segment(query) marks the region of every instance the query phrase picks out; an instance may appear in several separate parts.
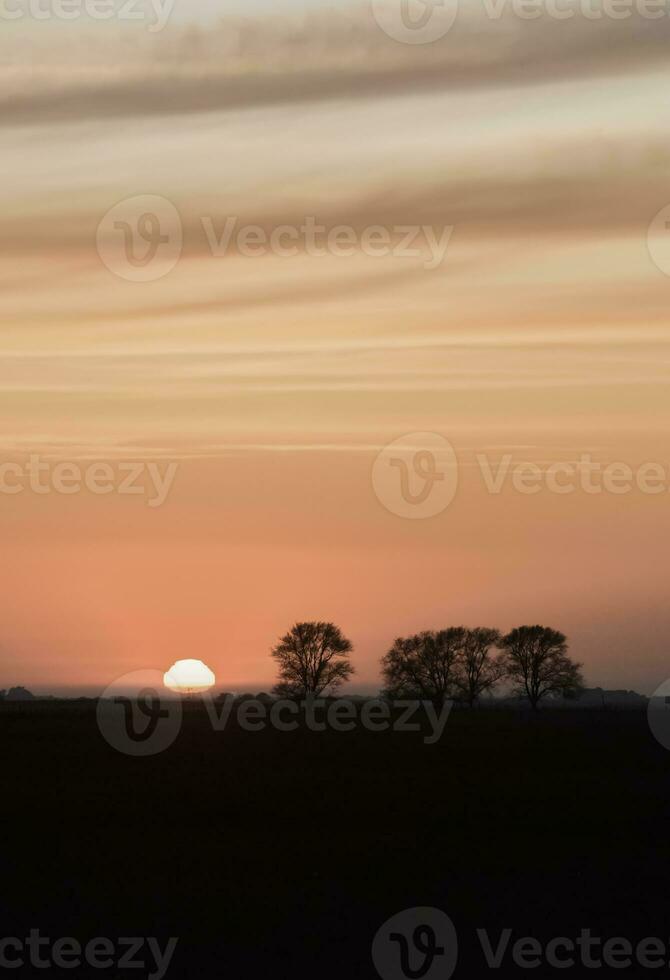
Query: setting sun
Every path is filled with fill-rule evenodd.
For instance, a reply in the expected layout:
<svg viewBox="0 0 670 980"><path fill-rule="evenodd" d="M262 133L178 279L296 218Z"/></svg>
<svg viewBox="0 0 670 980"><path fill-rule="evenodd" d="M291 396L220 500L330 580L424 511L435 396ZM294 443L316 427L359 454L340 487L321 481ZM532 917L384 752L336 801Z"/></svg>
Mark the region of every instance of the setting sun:
<svg viewBox="0 0 670 980"><path fill-rule="evenodd" d="M184 693L201 693L211 688L215 683L216 679L214 673L201 660L191 659L177 661L164 675L164 683L166 687L175 692Z"/></svg>

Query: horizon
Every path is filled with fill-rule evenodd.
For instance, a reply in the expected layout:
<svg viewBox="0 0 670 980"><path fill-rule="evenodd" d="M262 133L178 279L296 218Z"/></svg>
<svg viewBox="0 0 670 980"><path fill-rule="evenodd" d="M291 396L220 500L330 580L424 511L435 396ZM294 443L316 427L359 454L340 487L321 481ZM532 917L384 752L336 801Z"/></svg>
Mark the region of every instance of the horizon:
<svg viewBox="0 0 670 980"><path fill-rule="evenodd" d="M65 686L36 684L29 686L20 682L10 684L0 681L0 692L18 688L24 688L37 699L50 697L66 699L79 697L96 698L103 696L107 688L119 679L113 678L105 686L83 685L71 685ZM249 694L254 695L264 694L274 697L280 697L272 691L276 684L276 678L268 680L266 684L240 684L233 688L224 681L220 681L217 676L216 682L206 694L212 698L226 693L237 697ZM378 685L357 683L355 679L345 683L332 694L324 694L324 696L340 698L355 697L373 698L382 695L384 681L380 678ZM620 687L596 684L592 684L585 677L584 692L599 690L609 693L618 693L623 692L637 694L643 697L651 697L667 684L667 679L651 691L641 691L629 686ZM482 696L487 700L507 700L515 697L510 687L503 683L493 691ZM161 689L161 697L166 699L187 697L187 694ZM161 671L162 667L148 665L146 671Z"/></svg>

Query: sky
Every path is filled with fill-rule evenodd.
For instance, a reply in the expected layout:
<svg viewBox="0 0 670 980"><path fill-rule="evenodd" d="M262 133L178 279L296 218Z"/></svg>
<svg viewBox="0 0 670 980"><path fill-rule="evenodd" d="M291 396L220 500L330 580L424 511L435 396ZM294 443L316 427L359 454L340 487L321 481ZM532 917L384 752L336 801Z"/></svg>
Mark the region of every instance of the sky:
<svg viewBox="0 0 670 980"><path fill-rule="evenodd" d="M511 7L491 18L483 1L462 1L452 28L429 44L404 43L385 31L396 8L375 3L177 1L160 31L150 3L144 20L36 19L25 1L22 15L4 23L0 35L0 277L0 464L39 461L46 485L60 462L85 475L93 465L140 466L143 492L38 492L32 485L15 492L18 468L0 489L0 528L4 545L0 579L0 688L21 683L36 691L99 690L127 672L201 657L225 689L267 690L275 680L271 646L296 620L333 620L354 643L355 691L379 687L379 659L399 635L451 625L548 625L564 631L589 685L651 692L669 676L667 591L670 467L668 444L670 254L663 211L670 203L668 19L591 17L573 3L571 19L524 19ZM404 438L409 472L430 433L449 443L456 462L445 476L454 494L426 514L398 494L401 465L378 469ZM617 463L635 474L629 492L554 492L545 480L552 465L583 474L586 456L597 467ZM486 480L508 456L510 473L522 463L537 466L539 490L523 493L510 477L493 493ZM667 476L661 493L636 478L651 463ZM164 500L150 480L174 473ZM131 261L156 244L159 265ZM281 250L257 245L282 228ZM324 229L315 245L303 229L310 223ZM322 244L339 227L339 247Z"/></svg>

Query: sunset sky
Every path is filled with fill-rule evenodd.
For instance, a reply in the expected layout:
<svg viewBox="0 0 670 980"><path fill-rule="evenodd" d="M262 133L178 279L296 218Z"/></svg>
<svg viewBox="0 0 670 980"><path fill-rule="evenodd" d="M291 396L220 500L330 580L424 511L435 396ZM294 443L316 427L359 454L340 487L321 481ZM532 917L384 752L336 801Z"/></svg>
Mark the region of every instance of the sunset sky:
<svg viewBox="0 0 670 980"><path fill-rule="evenodd" d="M401 44L382 31L369 3L177 1L165 30L151 32L146 22L8 21L0 31L0 276L1 463L35 455L51 461L178 464L173 486L162 506L149 507L146 495L1 493L0 688L22 683L40 694L63 689L96 692L125 672L201 657L227 690L267 690L275 679L269 648L296 619L332 619L354 643L355 690L377 689L379 659L397 635L450 625L546 624L565 631L589 685L651 691L670 675L668 576L669 493L586 494L486 492L476 454L549 465L589 454L599 461L669 466L670 245L664 270L649 256L648 227L670 200L669 18L523 20L510 13L491 21L479 0L465 0L448 35L428 45ZM443 261L432 269L426 243L420 255L308 254L300 242L295 255L212 255L206 227L221 233L229 216L243 226L348 226L359 242L370 226L452 228ZM458 458L458 492L446 510L423 521L392 515L373 490L371 468L382 447L406 434L436 432L450 441ZM112 206L139 195L160 196L176 208L183 226L183 252L174 268L156 281L132 282L113 274L100 257L98 226Z"/></svg>

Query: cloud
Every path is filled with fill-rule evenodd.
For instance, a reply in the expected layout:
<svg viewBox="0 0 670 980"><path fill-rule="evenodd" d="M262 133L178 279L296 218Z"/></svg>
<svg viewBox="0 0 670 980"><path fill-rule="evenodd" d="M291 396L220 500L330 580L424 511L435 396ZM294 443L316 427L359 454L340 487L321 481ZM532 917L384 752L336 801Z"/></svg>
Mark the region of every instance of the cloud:
<svg viewBox="0 0 670 980"><path fill-rule="evenodd" d="M666 66L670 19L646 20L633 11L629 20L588 19L575 8L573 19L556 21L544 15L536 21L516 18L509 7L498 20L486 17L483 1L462 8L455 27L441 42L427 46L402 45L391 40L379 28L366 5L315 12L301 17L227 18L210 27L170 25L159 35L147 31L74 29L66 33L41 32L36 24L23 35L19 53L8 29L0 45L3 61L2 125L98 119L144 117L300 104L330 100L355 100L392 95L514 85L529 86L541 82L649 71Z"/></svg>

